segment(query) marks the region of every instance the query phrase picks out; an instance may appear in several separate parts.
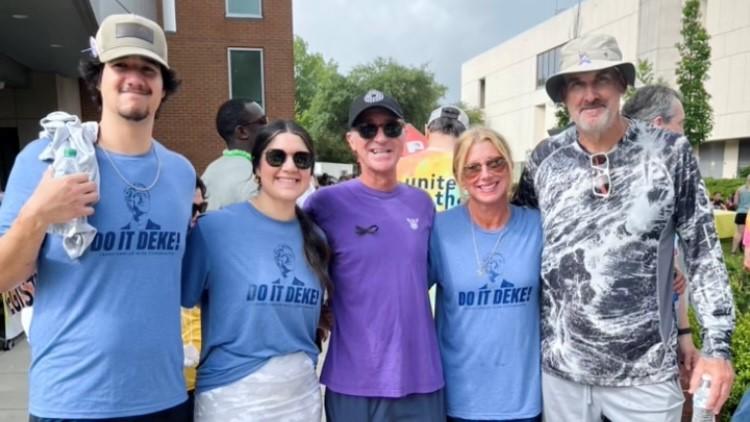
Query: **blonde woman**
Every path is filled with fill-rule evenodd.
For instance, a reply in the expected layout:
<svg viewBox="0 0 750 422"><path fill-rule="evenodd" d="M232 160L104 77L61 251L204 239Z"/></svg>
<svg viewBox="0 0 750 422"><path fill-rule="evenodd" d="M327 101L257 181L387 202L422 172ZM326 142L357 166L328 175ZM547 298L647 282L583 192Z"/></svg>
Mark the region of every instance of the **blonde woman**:
<svg viewBox="0 0 750 422"><path fill-rule="evenodd" d="M540 258L543 244L539 211L514 206L509 203L513 163L509 146L502 136L488 128L473 128L462 134L455 148L453 170L464 197L461 205L437 215L430 242L430 267L431 281L437 284L436 316L439 346L444 370L446 410L449 421L479 420L532 422L541 420L539 297Z"/></svg>

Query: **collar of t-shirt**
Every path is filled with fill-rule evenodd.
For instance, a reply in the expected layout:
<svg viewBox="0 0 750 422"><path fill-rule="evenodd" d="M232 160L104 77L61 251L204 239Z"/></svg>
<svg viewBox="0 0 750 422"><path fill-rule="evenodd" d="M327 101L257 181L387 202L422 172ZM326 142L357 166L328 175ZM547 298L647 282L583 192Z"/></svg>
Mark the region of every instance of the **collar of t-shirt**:
<svg viewBox="0 0 750 422"><path fill-rule="evenodd" d="M238 149L233 149L229 150L224 150L223 152L223 156L228 157L241 157L245 158L249 161L252 162L252 155L246 151Z"/></svg>

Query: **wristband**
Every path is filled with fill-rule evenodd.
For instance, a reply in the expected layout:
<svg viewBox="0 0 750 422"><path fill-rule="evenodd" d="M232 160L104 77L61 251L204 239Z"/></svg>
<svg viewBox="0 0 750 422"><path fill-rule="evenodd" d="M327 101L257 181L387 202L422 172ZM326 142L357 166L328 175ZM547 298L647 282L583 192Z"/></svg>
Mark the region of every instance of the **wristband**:
<svg viewBox="0 0 750 422"><path fill-rule="evenodd" d="M687 327L685 328L678 328L677 333L678 336L689 335L687 334L692 334L692 329L691 327Z"/></svg>

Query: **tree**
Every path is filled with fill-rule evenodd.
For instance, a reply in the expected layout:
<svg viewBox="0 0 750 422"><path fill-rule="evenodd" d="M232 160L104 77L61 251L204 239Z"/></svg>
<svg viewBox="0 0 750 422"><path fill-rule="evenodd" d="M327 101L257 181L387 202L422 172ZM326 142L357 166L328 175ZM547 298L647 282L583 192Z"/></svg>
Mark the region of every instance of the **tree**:
<svg viewBox="0 0 750 422"><path fill-rule="evenodd" d="M391 58L376 58L373 62L353 68L347 78L354 89L354 95L362 95L370 89L377 89L396 99L402 107L407 121L411 123L418 128L424 127L432 110L438 106L438 100L446 93L446 87L436 82L434 78L434 74L428 71L425 64L419 67L409 67L401 65Z"/></svg>
<svg viewBox="0 0 750 422"><path fill-rule="evenodd" d="M563 102L555 104L556 110L555 112L556 124L555 128L562 129L569 125L571 121L568 111L564 103Z"/></svg>
<svg viewBox="0 0 750 422"><path fill-rule="evenodd" d="M655 84L666 86L670 85L661 75L657 78L655 77L652 63L646 59L638 59L635 67L636 75L635 73L636 83L639 87ZM627 101L634 95L637 88L633 86L629 86L624 95L624 101Z"/></svg>
<svg viewBox="0 0 750 422"><path fill-rule="evenodd" d="M475 126L480 126L485 125L485 120L484 113L482 109L478 107L472 107L460 101L455 105L463 110L464 110L469 118L470 125Z"/></svg>
<svg viewBox="0 0 750 422"><path fill-rule="evenodd" d="M295 110L295 120L308 130L314 142L318 161L324 161L352 163L354 159L343 137L349 105L353 97L351 90L347 88L346 78L339 74L336 63L325 59L320 53L311 53L306 42L300 37L296 36L294 42Z"/></svg>
<svg viewBox="0 0 750 422"><path fill-rule="evenodd" d="M700 17L700 0L686 0L683 7L683 12L681 34L684 40L676 45L681 57L676 72L679 89L683 97L683 105L685 113L685 134L693 145L698 145L707 139L713 127L712 109L709 102L710 96L705 89L704 83L708 78L708 72L710 65L710 53L709 36L702 24Z"/></svg>
<svg viewBox="0 0 750 422"><path fill-rule="evenodd" d="M307 109L302 111L299 121L309 131L315 142L319 161L323 161L347 163L354 163L355 159L345 139L344 134L347 127L349 107L355 95L353 88L345 77L337 73L322 80L316 87L315 94L311 100Z"/></svg>
<svg viewBox="0 0 750 422"><path fill-rule="evenodd" d="M338 74L337 65L332 61L326 61L321 54L309 52L307 43L300 36L295 36L294 43L294 67L295 89L295 118L298 122L302 123L301 115L303 111L308 110L317 90L319 84Z"/></svg>
<svg viewBox="0 0 750 422"><path fill-rule="evenodd" d="M431 111L436 108L438 99L444 95L446 88L435 81L433 74L426 69L426 65L418 67L408 67L399 64L392 59L379 58L370 63L355 67L348 75L344 76L339 73L335 62L326 59L320 54L310 52L304 40L295 36L294 46L295 72L295 119L308 130L314 141L319 161L346 162L354 162L354 158L344 138L344 134L347 128L349 106L356 96L362 95L370 89L378 89L398 100L403 109L406 119L416 127L423 127Z"/></svg>

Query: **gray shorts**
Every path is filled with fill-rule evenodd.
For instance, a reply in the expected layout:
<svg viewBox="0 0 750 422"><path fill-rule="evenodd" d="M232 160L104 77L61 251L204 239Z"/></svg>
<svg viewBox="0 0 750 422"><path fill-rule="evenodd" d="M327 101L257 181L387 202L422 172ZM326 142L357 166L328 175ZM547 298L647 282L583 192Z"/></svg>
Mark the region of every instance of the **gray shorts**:
<svg viewBox="0 0 750 422"><path fill-rule="evenodd" d="M446 421L443 388L433 393L419 394L414 394L399 398L364 397L348 395L334 392L326 388L325 399L325 412L327 422L429 422Z"/></svg>
<svg viewBox="0 0 750 422"><path fill-rule="evenodd" d="M614 422L681 422L684 397L677 379L657 384L625 387L602 387L576 383L542 372L543 420L551 422L600 422L603 416Z"/></svg>

